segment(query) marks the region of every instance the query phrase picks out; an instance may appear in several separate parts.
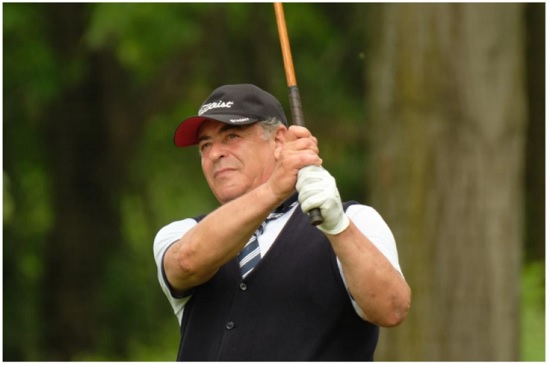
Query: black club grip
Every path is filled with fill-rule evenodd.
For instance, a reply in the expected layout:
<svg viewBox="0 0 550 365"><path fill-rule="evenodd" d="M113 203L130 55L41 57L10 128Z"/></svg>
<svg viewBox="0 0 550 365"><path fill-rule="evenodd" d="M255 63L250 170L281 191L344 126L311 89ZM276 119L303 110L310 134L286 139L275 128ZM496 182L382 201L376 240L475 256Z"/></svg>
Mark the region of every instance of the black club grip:
<svg viewBox="0 0 550 365"><path fill-rule="evenodd" d="M300 96L299 91L297 86L290 86L289 89L289 102L292 116L293 124L300 126L305 126ZM323 218L321 214L320 209L315 208L308 212L310 223L315 226L323 223Z"/></svg>

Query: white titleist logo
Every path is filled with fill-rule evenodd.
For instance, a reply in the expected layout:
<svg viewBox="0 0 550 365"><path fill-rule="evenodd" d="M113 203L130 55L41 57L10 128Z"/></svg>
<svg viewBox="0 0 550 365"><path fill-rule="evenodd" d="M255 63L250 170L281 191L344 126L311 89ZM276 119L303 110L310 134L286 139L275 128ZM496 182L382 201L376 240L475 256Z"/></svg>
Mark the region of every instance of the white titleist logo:
<svg viewBox="0 0 550 365"><path fill-rule="evenodd" d="M219 108L231 108L234 103L233 101L224 102L222 101L217 101L219 102L214 102L203 105L200 109L198 113L199 116L212 109Z"/></svg>

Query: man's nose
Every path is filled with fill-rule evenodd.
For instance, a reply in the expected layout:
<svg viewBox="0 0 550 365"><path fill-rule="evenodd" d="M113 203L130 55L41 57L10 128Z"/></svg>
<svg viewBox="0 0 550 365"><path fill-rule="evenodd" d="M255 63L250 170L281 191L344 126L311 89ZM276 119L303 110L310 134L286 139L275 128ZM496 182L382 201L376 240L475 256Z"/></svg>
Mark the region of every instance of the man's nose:
<svg viewBox="0 0 550 365"><path fill-rule="evenodd" d="M209 152L209 158L213 160L217 160L221 158L226 156L227 152L226 153L226 149L222 143L217 142L213 142L209 149L208 154Z"/></svg>

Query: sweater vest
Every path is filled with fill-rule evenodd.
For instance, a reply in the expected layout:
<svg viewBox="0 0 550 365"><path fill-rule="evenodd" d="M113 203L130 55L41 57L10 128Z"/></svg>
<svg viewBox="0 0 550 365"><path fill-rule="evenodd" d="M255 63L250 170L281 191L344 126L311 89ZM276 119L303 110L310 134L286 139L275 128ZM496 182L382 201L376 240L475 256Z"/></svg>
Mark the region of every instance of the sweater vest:
<svg viewBox="0 0 550 365"><path fill-rule="evenodd" d="M378 338L378 327L360 318L355 311L338 269L335 254L327 238L316 228L309 223L309 219L298 207L262 260L246 278L242 279L236 259L229 261L207 282L193 289L192 297L186 305L181 324L181 338L178 356L178 361L372 361Z"/></svg>

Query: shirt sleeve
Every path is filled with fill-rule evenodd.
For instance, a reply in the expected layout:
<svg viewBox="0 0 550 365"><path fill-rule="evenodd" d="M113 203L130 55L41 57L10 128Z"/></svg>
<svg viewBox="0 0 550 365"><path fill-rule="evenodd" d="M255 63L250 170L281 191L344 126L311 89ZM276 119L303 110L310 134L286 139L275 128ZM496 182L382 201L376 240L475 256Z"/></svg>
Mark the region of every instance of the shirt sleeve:
<svg viewBox="0 0 550 365"><path fill-rule="evenodd" d="M402 274L399 262L397 247L394 237L389 227L378 212L373 208L368 206L356 204L349 207L346 213L358 228L378 249L388 260L396 270Z"/></svg>
<svg viewBox="0 0 550 365"><path fill-rule="evenodd" d="M179 239L193 227L198 223L193 219L189 218L184 220L174 222L160 229L155 238L153 248L154 257L157 267L157 276L162 290L167 297L180 323L182 318L184 307L192 295L180 297L172 291L170 286L165 277L163 261L164 255L168 248Z"/></svg>

